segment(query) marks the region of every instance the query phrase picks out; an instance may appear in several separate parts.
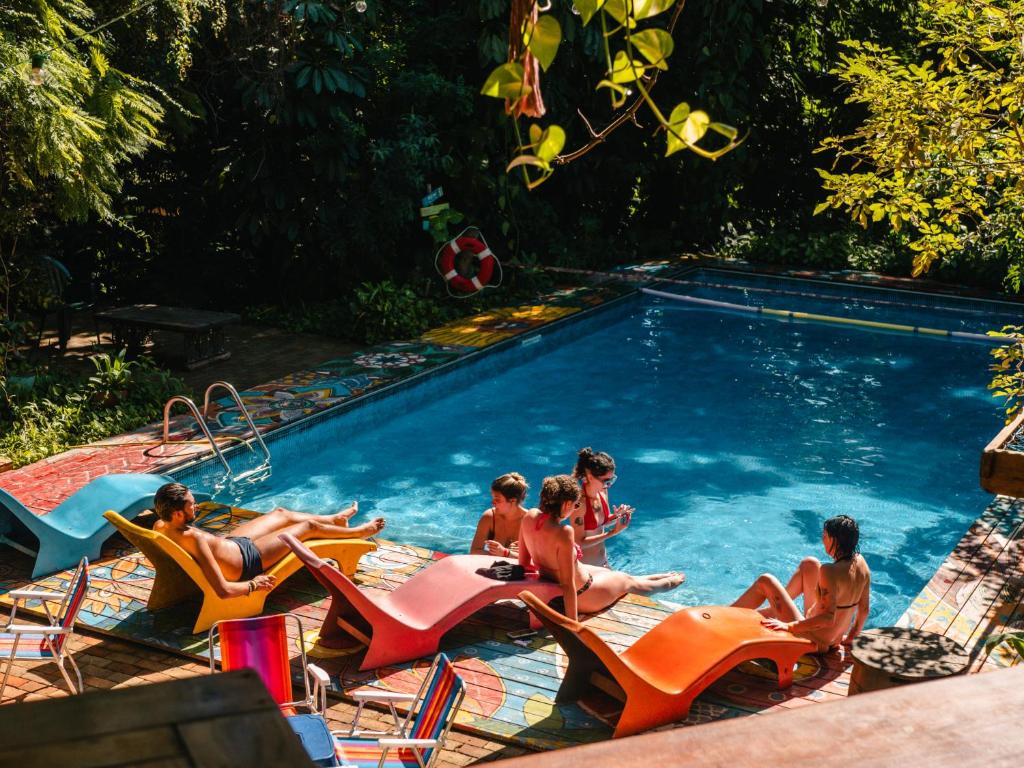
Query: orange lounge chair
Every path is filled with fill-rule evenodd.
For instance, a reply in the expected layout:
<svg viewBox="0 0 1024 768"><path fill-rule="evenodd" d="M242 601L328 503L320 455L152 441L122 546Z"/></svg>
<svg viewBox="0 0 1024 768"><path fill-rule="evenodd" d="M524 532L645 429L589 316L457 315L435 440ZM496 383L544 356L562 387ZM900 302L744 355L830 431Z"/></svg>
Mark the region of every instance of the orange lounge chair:
<svg viewBox="0 0 1024 768"><path fill-rule="evenodd" d="M770 659L777 665L780 689L790 686L793 680L793 667L802 655L817 650L814 643L787 632L773 631L761 625L762 615L751 609L716 606L687 608L671 615L640 638L621 655L612 650L595 631L556 612L528 590L518 595L539 618L565 652L568 659L568 670L556 696L556 702L575 701L595 687L624 701L624 707L613 737L627 736L686 717L694 699L714 681L742 662L757 659Z"/></svg>
<svg viewBox="0 0 1024 768"><path fill-rule="evenodd" d="M557 583L542 581L534 573L520 581L499 581L477 574L476 569L489 567L494 561L494 557L478 555L453 555L440 560L417 573L394 590L379 597L361 590L342 572L322 560L301 542L288 534L280 534L282 539L328 591L332 599L319 636L326 639L349 636L367 645L367 652L360 667L363 671L435 654L443 634L480 609L502 599L514 599L526 586L541 597L530 596L542 604L562 595L562 589Z"/></svg>

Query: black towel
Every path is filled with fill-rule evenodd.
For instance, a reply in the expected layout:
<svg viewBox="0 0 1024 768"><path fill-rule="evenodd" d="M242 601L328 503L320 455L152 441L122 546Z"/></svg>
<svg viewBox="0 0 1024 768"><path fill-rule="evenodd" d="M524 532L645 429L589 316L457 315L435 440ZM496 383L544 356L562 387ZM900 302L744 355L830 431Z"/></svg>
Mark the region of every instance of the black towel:
<svg viewBox="0 0 1024 768"><path fill-rule="evenodd" d="M490 567L477 569L475 573L495 580L506 581L517 581L525 579L525 569L522 565L500 560L495 560Z"/></svg>

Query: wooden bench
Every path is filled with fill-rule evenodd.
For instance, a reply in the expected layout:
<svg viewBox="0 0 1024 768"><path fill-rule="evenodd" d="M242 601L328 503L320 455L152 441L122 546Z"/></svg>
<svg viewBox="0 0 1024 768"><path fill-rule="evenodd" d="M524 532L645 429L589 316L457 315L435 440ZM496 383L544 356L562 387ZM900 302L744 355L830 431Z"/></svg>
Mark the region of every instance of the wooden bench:
<svg viewBox="0 0 1024 768"><path fill-rule="evenodd" d="M256 672L243 670L109 691L89 691L83 695L5 706L0 721L0 766L148 766L172 768L205 768L211 766L244 766L248 768L301 767L313 764Z"/></svg>
<svg viewBox="0 0 1024 768"><path fill-rule="evenodd" d="M163 331L181 334L183 339L182 364L188 370L231 357L224 343L224 326L239 321L240 315L231 313L170 307L150 304L140 304L97 312L96 319L110 323L115 347L127 347L129 356L138 356L154 331Z"/></svg>

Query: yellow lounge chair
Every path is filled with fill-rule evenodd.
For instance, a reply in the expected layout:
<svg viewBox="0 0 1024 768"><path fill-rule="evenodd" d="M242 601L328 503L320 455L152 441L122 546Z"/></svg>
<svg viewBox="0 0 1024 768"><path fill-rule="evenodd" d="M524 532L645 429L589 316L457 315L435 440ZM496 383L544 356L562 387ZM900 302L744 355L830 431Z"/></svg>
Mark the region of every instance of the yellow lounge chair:
<svg viewBox="0 0 1024 768"><path fill-rule="evenodd" d="M217 621L258 616L262 611L269 591L256 591L246 596L223 598L218 596L193 557L162 533L136 525L112 510L103 515L122 535L148 558L155 570L155 579L147 605L148 610L157 610L202 594L202 605L193 629L193 633L205 632ZM377 548L375 543L362 539L316 539L304 543L321 557L335 560L342 571L349 575L354 574L359 558L364 554ZM264 573L276 578L276 586L280 586L285 580L302 567L302 561L290 553Z"/></svg>

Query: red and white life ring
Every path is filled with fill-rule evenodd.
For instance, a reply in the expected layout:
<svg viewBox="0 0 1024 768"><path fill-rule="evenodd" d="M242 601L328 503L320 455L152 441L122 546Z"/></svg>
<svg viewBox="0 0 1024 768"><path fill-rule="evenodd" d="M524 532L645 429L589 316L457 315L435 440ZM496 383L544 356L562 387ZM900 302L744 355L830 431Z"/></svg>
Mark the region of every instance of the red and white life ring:
<svg viewBox="0 0 1024 768"><path fill-rule="evenodd" d="M460 235L445 244L439 252L436 261L438 270L447 283L453 288L464 293L473 293L481 290L489 283L495 269L498 260L481 237ZM469 251L475 254L480 263L478 273L471 278L460 275L455 268L455 258L459 252Z"/></svg>

